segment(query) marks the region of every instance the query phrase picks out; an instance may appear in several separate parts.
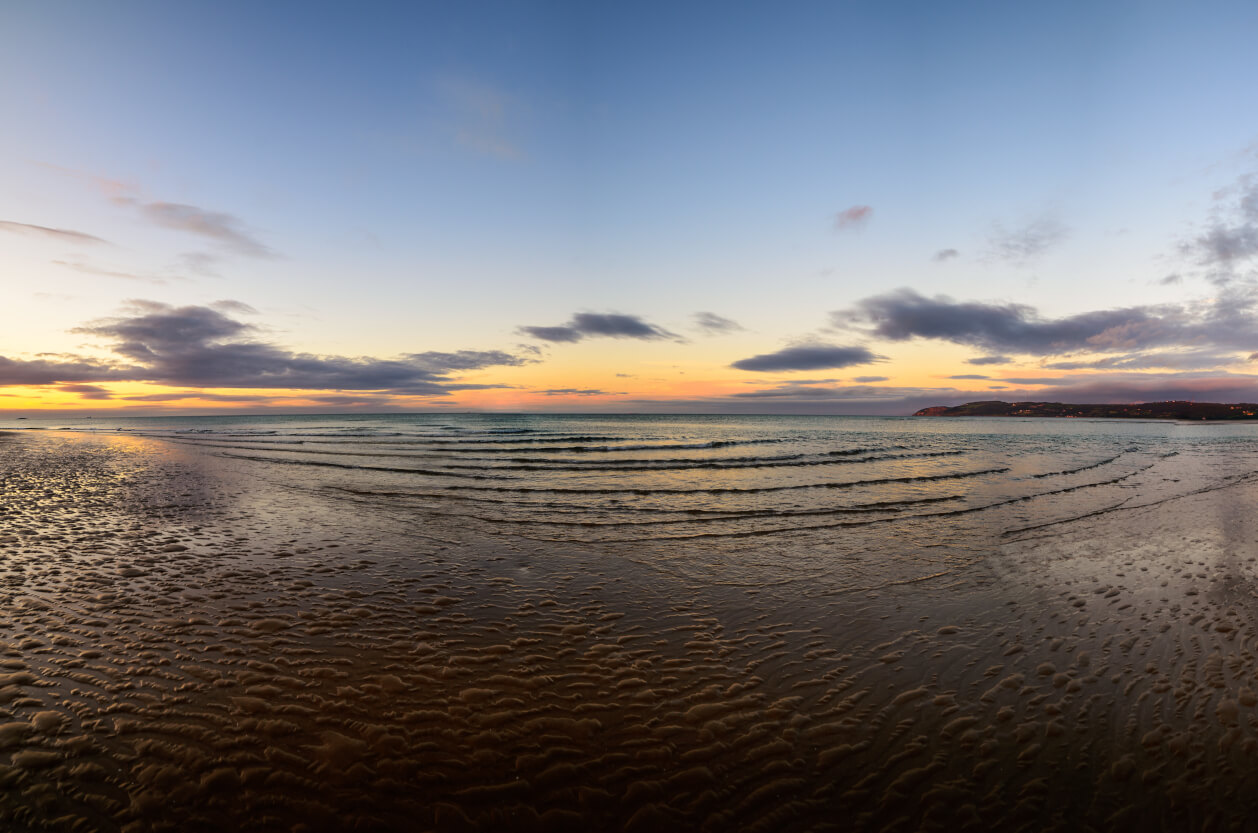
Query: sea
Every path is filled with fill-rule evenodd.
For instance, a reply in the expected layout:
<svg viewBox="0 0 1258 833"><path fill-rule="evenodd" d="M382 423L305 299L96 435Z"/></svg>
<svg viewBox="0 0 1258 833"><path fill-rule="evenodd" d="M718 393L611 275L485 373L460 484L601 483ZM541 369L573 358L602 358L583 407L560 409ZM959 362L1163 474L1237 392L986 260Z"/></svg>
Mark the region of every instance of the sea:
<svg viewBox="0 0 1258 833"><path fill-rule="evenodd" d="M941 550L989 535L1006 536L1087 515L1132 508L1246 478L1258 465L1258 423L1058 419L801 416L444 414L241 416L0 420L0 429L152 438L238 464L238 469L305 492L379 507L395 517L447 518L465 531L577 545L720 547L743 539L772 544L806 539L821 542L828 555L845 555L906 534ZM882 570L907 575L917 572L922 553L890 549L878 555ZM923 563L945 567L956 553L943 553Z"/></svg>
<svg viewBox="0 0 1258 833"><path fill-rule="evenodd" d="M434 413L422 414L0 419L0 600L12 611L0 696L12 722L0 726L0 779L14 786L0 802L0 819L29 826L61 817L101 829L194 829L197 824L251 829L718 830L1078 829L1082 826L1206 829L1250 817L1257 750L1258 424L1077 419Z"/></svg>

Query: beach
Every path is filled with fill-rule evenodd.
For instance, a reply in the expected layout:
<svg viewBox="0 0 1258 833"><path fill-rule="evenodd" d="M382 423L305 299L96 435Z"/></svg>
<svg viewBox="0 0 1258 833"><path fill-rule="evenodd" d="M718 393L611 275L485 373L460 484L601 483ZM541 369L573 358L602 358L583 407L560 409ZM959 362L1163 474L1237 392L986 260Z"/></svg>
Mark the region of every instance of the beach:
<svg viewBox="0 0 1258 833"><path fill-rule="evenodd" d="M1258 434L1253 427L970 420L960 427L899 421L520 421L449 417L416 423L119 425L123 430L5 430L0 436L0 585L5 609L0 677L0 819L7 830L1187 830L1252 829L1258 754L1254 597L1258 572Z"/></svg>

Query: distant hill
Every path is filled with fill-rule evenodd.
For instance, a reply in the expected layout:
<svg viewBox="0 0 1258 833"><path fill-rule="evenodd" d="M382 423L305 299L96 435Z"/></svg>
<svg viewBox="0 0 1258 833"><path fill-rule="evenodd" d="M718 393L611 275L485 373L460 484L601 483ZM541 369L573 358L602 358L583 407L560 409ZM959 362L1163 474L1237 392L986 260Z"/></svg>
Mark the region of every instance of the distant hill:
<svg viewBox="0 0 1258 833"><path fill-rule="evenodd" d="M1258 420L1258 404L1249 403L1229 404L1182 401L1174 401L1131 404L1070 404L1050 402L1027 402L979 401L953 407L939 406L924 408L916 412L913 416L940 417L986 416L1017 417L1164 419L1185 420Z"/></svg>

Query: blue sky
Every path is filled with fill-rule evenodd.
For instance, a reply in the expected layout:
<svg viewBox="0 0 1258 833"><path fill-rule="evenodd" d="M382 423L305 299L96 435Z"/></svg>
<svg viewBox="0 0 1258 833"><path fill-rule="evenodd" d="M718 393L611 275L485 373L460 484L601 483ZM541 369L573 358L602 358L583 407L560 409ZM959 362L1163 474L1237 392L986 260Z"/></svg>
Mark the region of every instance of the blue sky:
<svg viewBox="0 0 1258 833"><path fill-rule="evenodd" d="M1247 356L1258 349L1228 335L1212 343L1221 311L1250 309L1256 245L1245 248L1258 218L1245 213L1258 164L1256 8L1252 3L1009 3L648 4L510 3L421 4L12 2L0 9L0 101L10 128L0 133L0 269L8 296L0 352L12 364L1 378L11 408L406 407L742 410L750 398L782 409L897 412L921 402L1074 392L1081 398L1158 398L1197 390L1242 397L1253 387ZM187 321L175 312L201 308L249 326L216 337L359 365L362 388L337 371L334 388L240 387L240 375L181 377L166 365L120 353L99 322L130 317ZM923 326L894 341L857 310L907 316L908 308L860 304L901 289L954 302L929 313L963 317L1016 303L1022 323L1136 309L1110 330L1031 349L1001 342L1010 360L982 380L956 380L987 336L978 320L943 335ZM367 387L372 363L462 350L516 361L435 369L441 389ZM734 363L803 345L866 349L872 362L749 374ZM520 328L562 326L578 313L631 316L672 338L615 331L551 343ZM721 330L696 326L701 311L738 324ZM1206 238L1240 245L1221 260ZM1110 364L1045 374L1047 364ZM1053 376L1052 387L1009 381Z"/></svg>

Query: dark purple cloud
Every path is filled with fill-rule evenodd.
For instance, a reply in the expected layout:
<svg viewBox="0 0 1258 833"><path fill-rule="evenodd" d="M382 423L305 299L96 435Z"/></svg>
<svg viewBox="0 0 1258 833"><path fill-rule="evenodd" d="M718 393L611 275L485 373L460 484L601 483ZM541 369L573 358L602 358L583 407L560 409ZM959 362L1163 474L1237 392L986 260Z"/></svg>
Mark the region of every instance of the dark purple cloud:
<svg viewBox="0 0 1258 833"><path fill-rule="evenodd" d="M815 343L788 347L772 353L758 355L733 362L730 367L743 370L765 372L830 369L873 363L885 359L862 346L839 346Z"/></svg>
<svg viewBox="0 0 1258 833"><path fill-rule="evenodd" d="M16 360L0 356L0 385L47 385L65 383L130 380L143 371L139 368L105 362L74 356L62 356L52 359Z"/></svg>
<svg viewBox="0 0 1258 833"><path fill-rule="evenodd" d="M678 339L676 335L657 326L647 323L637 316L613 313L576 313L566 325L550 326L521 326L519 331L534 338L550 342L569 343L580 341L588 337L628 338L645 340L668 339Z"/></svg>
<svg viewBox="0 0 1258 833"><path fill-rule="evenodd" d="M499 386L463 383L451 377L456 373L489 367L520 365L529 361L501 351L418 352L395 359L357 358L299 353L255 339L257 328L228 316L224 311L248 311L249 306L227 300L211 306L176 307L149 301L134 301L129 315L92 322L73 331L106 340L114 357L112 361L94 361L75 356L23 361L0 357L0 385L33 384L80 384L107 381L141 381L188 388L279 388L334 391L372 391L406 395L448 395L451 391Z"/></svg>
<svg viewBox="0 0 1258 833"><path fill-rule="evenodd" d="M95 399L100 400L109 399L113 396L108 389L95 385L85 384L67 384L58 386L58 390L71 393L76 393L85 399Z"/></svg>
<svg viewBox="0 0 1258 833"><path fill-rule="evenodd" d="M945 296L927 297L907 288L861 300L851 308L831 313L835 326L860 329L874 337L897 342L916 338L937 339L993 351L1047 356L1083 352L1128 352L1168 346L1222 350L1231 349L1249 351L1258 346L1258 317L1255 313L1256 294L1251 290L1226 290L1210 301L1183 305L1148 305L1087 312L1053 319L1041 316L1032 306L1010 303L958 302ZM973 360L970 364L996 364L996 356Z"/></svg>

